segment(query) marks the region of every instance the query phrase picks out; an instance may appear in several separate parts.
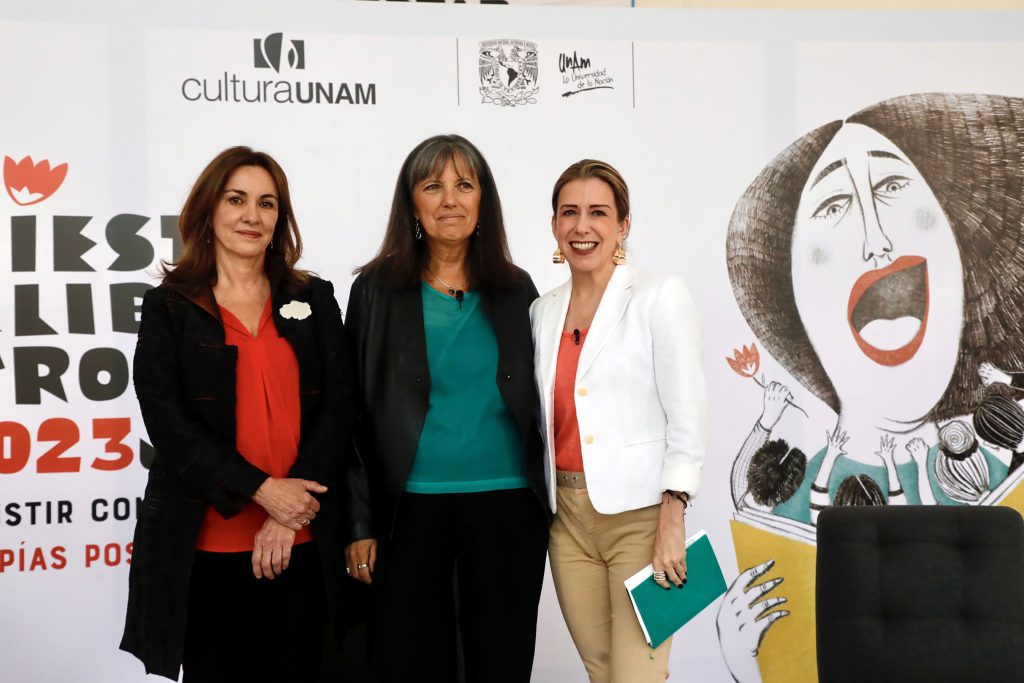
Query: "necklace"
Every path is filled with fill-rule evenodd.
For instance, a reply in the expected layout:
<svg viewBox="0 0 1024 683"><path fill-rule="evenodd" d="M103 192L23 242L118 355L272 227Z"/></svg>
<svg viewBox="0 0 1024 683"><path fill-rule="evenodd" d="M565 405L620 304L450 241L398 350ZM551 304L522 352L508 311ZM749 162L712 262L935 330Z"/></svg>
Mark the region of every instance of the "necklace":
<svg viewBox="0 0 1024 683"><path fill-rule="evenodd" d="M448 283L442 279L435 273L432 270L428 265L427 268L428 272L440 283L445 287L446 287L450 296L456 296L457 290L462 290L462 282L456 285L452 285Z"/></svg>

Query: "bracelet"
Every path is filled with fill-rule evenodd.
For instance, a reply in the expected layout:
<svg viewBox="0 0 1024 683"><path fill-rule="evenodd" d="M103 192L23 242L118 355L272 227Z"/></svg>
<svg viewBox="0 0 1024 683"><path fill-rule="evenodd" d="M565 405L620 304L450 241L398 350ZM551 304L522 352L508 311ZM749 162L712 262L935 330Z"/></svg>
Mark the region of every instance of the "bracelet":
<svg viewBox="0 0 1024 683"><path fill-rule="evenodd" d="M670 490L665 490L664 493L675 499L680 502L684 505L684 510L689 508L691 504L689 498L688 494L682 492Z"/></svg>

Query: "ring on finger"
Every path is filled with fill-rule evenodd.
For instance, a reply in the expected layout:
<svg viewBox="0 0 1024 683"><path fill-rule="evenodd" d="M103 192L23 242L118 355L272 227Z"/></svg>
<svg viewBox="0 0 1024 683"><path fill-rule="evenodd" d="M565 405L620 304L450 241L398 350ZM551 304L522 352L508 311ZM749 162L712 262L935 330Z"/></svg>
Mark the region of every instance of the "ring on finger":
<svg viewBox="0 0 1024 683"><path fill-rule="evenodd" d="M360 563L357 565L357 569L364 569L369 567L368 563Z"/></svg>
<svg viewBox="0 0 1024 683"><path fill-rule="evenodd" d="M656 581L665 581L667 577L666 572L662 571L653 571L653 579Z"/></svg>

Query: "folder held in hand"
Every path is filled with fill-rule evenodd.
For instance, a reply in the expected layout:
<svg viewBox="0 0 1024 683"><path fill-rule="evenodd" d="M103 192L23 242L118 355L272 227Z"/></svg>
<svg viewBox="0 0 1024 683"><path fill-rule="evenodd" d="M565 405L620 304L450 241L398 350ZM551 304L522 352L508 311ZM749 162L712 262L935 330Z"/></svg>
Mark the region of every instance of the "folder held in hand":
<svg viewBox="0 0 1024 683"><path fill-rule="evenodd" d="M653 581L653 565L648 565L624 582L647 642L653 647L657 647L724 593L727 587L722 571L706 533L702 530L686 541L687 582L680 589L674 586L666 590Z"/></svg>

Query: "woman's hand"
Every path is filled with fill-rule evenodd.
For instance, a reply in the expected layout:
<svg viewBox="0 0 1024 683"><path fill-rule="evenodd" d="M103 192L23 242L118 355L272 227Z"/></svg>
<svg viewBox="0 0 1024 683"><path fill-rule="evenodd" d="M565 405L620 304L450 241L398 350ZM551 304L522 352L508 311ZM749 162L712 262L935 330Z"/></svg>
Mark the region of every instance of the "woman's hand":
<svg viewBox="0 0 1024 683"><path fill-rule="evenodd" d="M295 538L295 531L279 523L269 516L255 537L252 558L252 566L255 577L273 579L281 574L288 567Z"/></svg>
<svg viewBox="0 0 1024 683"><path fill-rule="evenodd" d="M838 423L836 427L832 432L826 431L826 437L827 443L825 459L833 461L846 454L845 447L849 439L847 432L840 430Z"/></svg>
<svg viewBox="0 0 1024 683"><path fill-rule="evenodd" d="M778 382L773 381L764 387L763 402L763 410L759 422L763 428L771 432L781 417L787 406L787 402L792 401L793 396L787 387Z"/></svg>
<svg viewBox="0 0 1024 683"><path fill-rule="evenodd" d="M984 386L989 386L995 383L1000 383L1008 385L1012 383L1012 379L1009 374L988 362L984 362L979 365L978 372Z"/></svg>
<svg viewBox="0 0 1024 683"><path fill-rule="evenodd" d="M879 457L886 466L890 463L895 467L895 454L896 444L894 436L887 434L883 434L880 439L880 445L879 450L874 454Z"/></svg>
<svg viewBox="0 0 1024 683"><path fill-rule="evenodd" d="M374 538L356 540L347 546L345 550L347 575L366 584L372 584L372 574L375 568L377 556L377 542Z"/></svg>
<svg viewBox="0 0 1024 683"><path fill-rule="evenodd" d="M292 530L297 531L314 519L320 507L320 503L309 492L325 493L328 488L314 481L292 478L272 478L268 477L253 496L253 501L260 505L273 519Z"/></svg>
<svg viewBox="0 0 1024 683"><path fill-rule="evenodd" d="M925 467L927 462L927 457L929 449L926 443L923 439L918 437L911 440L905 447L913 460L917 463L919 467Z"/></svg>
<svg viewBox="0 0 1024 683"><path fill-rule="evenodd" d="M671 583L681 588L686 579L685 516L685 504L666 492L662 497L658 527L655 535L653 565L656 583L667 590ZM666 578L658 579L663 571Z"/></svg>
<svg viewBox="0 0 1024 683"><path fill-rule="evenodd" d="M721 603L716 621L724 659L735 681L762 681L757 661L759 649L766 634L774 623L790 615L789 609L776 609L788 602L786 597L765 597L784 581L782 577L757 582L775 565L775 560L769 560L739 574L727 591Z"/></svg>

